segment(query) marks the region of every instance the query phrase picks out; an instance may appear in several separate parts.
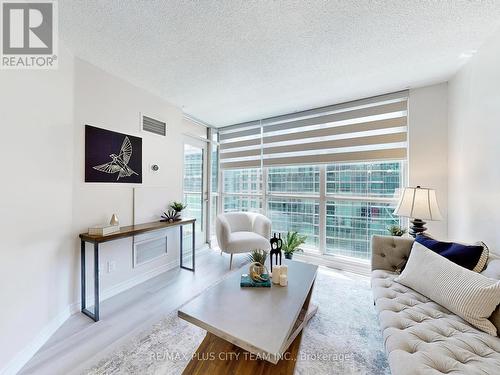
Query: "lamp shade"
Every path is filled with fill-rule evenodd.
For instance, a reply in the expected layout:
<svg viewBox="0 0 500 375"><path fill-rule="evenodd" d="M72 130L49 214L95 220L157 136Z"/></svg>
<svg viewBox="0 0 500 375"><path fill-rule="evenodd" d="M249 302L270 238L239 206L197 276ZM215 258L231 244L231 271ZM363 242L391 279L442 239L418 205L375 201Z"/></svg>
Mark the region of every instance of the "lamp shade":
<svg viewBox="0 0 500 375"><path fill-rule="evenodd" d="M416 218L426 220L443 220L442 216L440 212L436 196L436 193L434 189L424 188L418 187L409 187L405 188L398 204L394 212L394 215L412 218Z"/></svg>

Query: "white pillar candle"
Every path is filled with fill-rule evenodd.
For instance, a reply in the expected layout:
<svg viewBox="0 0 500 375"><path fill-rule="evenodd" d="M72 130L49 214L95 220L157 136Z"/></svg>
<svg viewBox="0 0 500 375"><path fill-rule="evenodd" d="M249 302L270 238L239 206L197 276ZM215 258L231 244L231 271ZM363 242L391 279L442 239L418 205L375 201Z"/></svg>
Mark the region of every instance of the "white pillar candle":
<svg viewBox="0 0 500 375"><path fill-rule="evenodd" d="M280 282L280 274L281 274L280 270L280 266L277 265L273 267L272 274L272 280L273 284L279 284Z"/></svg>
<svg viewBox="0 0 500 375"><path fill-rule="evenodd" d="M280 268L280 274L288 276L288 266L286 265L282 265Z"/></svg>
<svg viewBox="0 0 500 375"><path fill-rule="evenodd" d="M283 274L281 274L280 277L280 286L287 286L288 281L287 279L287 275Z"/></svg>

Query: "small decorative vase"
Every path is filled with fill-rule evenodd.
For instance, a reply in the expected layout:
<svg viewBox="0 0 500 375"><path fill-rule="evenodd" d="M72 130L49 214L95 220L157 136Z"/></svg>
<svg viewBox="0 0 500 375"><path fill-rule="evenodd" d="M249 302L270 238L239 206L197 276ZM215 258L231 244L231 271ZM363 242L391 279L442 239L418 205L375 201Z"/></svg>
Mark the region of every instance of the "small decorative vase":
<svg viewBox="0 0 500 375"><path fill-rule="evenodd" d="M293 256L293 253L286 253L284 254L286 259L292 260Z"/></svg>
<svg viewBox="0 0 500 375"><path fill-rule="evenodd" d="M256 264L254 269L256 273L257 272L260 275L265 273L265 267L260 264Z"/></svg>
<svg viewBox="0 0 500 375"><path fill-rule="evenodd" d="M269 275L268 271L266 267L260 263L256 262L254 262L250 264L249 269L249 275L252 280L256 282L260 282L264 281L269 280Z"/></svg>
<svg viewBox="0 0 500 375"><path fill-rule="evenodd" d="M181 220L182 218L182 211L175 211L176 215L176 220Z"/></svg>
<svg viewBox="0 0 500 375"><path fill-rule="evenodd" d="M116 214L113 214L110 221L110 225L114 225L115 226L119 225L119 221L118 218Z"/></svg>

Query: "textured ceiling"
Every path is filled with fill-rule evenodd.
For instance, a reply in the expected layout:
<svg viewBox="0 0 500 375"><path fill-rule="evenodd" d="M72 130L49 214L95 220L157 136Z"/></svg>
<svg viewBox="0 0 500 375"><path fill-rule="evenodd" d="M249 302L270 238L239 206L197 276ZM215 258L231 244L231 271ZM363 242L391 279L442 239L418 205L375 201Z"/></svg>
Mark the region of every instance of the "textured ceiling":
<svg viewBox="0 0 500 375"><path fill-rule="evenodd" d="M60 2L60 37L77 56L154 93L179 106L187 113L212 125L219 126L281 114L447 80L500 24L500 0L470 1L461 0L313 1L198 1L66 0Z"/></svg>

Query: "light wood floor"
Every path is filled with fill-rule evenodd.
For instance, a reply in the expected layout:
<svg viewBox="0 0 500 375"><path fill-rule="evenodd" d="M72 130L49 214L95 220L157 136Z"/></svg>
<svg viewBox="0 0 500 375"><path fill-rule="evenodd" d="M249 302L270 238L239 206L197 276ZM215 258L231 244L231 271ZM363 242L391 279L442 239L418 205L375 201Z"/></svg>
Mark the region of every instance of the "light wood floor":
<svg viewBox="0 0 500 375"><path fill-rule="evenodd" d="M229 272L229 255L225 254L221 256L219 251L209 249L196 258L196 273L177 268L162 274L101 303L101 320L95 323L85 316L79 313L70 317L63 325L26 365L19 374L54 375L63 375L78 374L109 354L119 345L155 323L167 314L173 311L199 293L222 276ZM234 255L233 266L233 272L246 262L246 255Z"/></svg>

